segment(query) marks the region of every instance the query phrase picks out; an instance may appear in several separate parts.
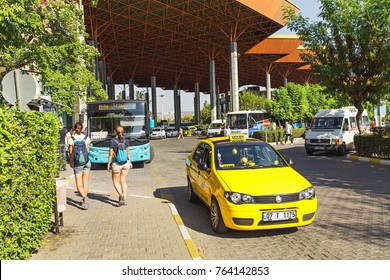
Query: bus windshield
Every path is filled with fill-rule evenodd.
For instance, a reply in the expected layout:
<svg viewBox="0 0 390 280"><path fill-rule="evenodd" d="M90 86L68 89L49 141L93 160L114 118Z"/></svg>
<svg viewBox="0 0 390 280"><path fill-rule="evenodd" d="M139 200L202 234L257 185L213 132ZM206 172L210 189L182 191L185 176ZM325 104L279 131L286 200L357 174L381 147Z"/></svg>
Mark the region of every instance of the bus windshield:
<svg viewBox="0 0 390 280"><path fill-rule="evenodd" d="M105 138L109 136L114 136L114 131L115 127L119 124L124 127L124 137L130 136L133 138L147 138L146 129L146 116L133 116L117 115L112 113L102 116L90 117L90 124L91 140L100 140Z"/></svg>
<svg viewBox="0 0 390 280"><path fill-rule="evenodd" d="M269 118L268 113L264 110L260 110L231 112L227 114L227 118L226 123L230 128L232 134L238 133L242 134L246 134L247 136L252 137L254 132L264 129L263 125L263 121Z"/></svg>

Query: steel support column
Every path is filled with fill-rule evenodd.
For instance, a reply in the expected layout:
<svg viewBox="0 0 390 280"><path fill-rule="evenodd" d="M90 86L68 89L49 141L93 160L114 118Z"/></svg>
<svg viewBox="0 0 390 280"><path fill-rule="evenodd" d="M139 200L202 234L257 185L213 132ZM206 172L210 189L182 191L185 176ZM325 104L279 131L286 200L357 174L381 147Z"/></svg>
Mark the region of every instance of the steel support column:
<svg viewBox="0 0 390 280"><path fill-rule="evenodd" d="M230 91L232 103L232 111L239 111L239 101L238 90L239 86L238 77L238 60L237 43L233 41L232 43L231 41L230 53L231 63L230 61L231 69L231 89Z"/></svg>
<svg viewBox="0 0 390 280"><path fill-rule="evenodd" d="M196 125L200 125L200 95L199 86L199 82L195 82L194 87L195 92L194 101L194 113L195 123Z"/></svg>
<svg viewBox="0 0 390 280"><path fill-rule="evenodd" d="M133 79L129 79L128 83L129 87L129 98L130 100L134 100L135 99L134 92L134 81Z"/></svg>
<svg viewBox="0 0 390 280"><path fill-rule="evenodd" d="M220 93L220 89L218 84L216 87L216 119L221 119L221 110Z"/></svg>
<svg viewBox="0 0 390 280"><path fill-rule="evenodd" d="M156 124L157 122L157 101L156 84L156 76L151 76L151 84L152 102L152 112L153 118L155 121Z"/></svg>
<svg viewBox="0 0 390 280"><path fill-rule="evenodd" d="M266 73L266 87L267 99L270 100L271 100L271 78L270 73Z"/></svg>
<svg viewBox="0 0 390 280"><path fill-rule="evenodd" d="M209 63L209 67L210 87L210 105L211 117L211 121L213 121L217 119L216 104L215 100L216 98L216 88L215 69L215 62L214 60L210 60Z"/></svg>

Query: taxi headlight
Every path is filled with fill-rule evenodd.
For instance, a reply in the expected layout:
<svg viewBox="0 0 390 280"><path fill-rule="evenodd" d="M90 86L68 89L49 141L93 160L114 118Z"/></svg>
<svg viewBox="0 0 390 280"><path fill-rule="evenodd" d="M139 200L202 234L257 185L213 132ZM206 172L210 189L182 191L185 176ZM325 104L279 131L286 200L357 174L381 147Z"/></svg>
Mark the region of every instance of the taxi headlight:
<svg viewBox="0 0 390 280"><path fill-rule="evenodd" d="M299 200L303 200L307 199L311 200L311 199L315 198L315 191L313 187L309 187L311 188L308 188L304 190L299 193Z"/></svg>
<svg viewBox="0 0 390 280"><path fill-rule="evenodd" d="M255 201L253 197L249 195L245 194L229 192L225 192L225 198L229 201L235 204L253 203L255 203Z"/></svg>

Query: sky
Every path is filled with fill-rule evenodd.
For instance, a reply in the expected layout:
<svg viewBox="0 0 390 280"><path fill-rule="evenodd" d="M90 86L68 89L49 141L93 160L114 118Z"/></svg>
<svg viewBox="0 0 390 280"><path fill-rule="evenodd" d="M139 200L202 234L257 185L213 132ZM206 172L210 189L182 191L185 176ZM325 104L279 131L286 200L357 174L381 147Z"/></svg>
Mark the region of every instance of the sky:
<svg viewBox="0 0 390 280"><path fill-rule="evenodd" d="M174 111L173 90L162 90L161 88L157 88L157 111L159 115L163 109L164 114ZM304 17L307 17L314 21L318 19L317 16L320 10L320 3L316 0L290 0L299 7L300 11ZM181 97L181 111L194 111L194 92L182 92ZM201 93L200 100L200 105L202 109L205 101L210 105L210 99L208 94ZM276 32L282 34L289 34L294 33L286 28L284 28ZM135 88L135 91L146 91L146 88ZM118 90L123 90L123 85L122 88ZM151 92L150 87L148 92ZM164 95L164 98L159 96ZM158 83L158 77L156 77L157 81Z"/></svg>

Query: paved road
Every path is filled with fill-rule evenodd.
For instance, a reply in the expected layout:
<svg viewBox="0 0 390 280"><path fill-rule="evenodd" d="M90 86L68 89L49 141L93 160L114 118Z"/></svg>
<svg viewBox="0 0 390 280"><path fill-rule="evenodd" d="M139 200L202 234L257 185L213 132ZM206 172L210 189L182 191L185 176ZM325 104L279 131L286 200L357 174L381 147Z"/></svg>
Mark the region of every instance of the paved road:
<svg viewBox="0 0 390 280"><path fill-rule="evenodd" d="M156 154L155 161L142 171L156 177L156 184L145 186L143 192L153 191L153 195L171 200L175 204L201 255L205 259L349 259L390 259L390 200L390 166L380 165L348 160L344 157L321 155L306 157L303 145L287 146L275 146L288 158L293 158L297 163L293 167L311 181L316 188L319 203L317 217L313 224L304 228L284 230L255 231L251 232L231 231L222 235L215 234L210 228L208 209L202 204L189 204L186 199L186 180L184 170L184 161L186 156L200 139L196 137L187 137L183 140L169 139L152 141Z"/></svg>
<svg viewBox="0 0 390 280"><path fill-rule="evenodd" d="M318 199L318 212L315 222L308 227L296 229L243 232L232 230L225 234L218 235L213 232L210 225L208 208L202 204L192 204L187 201L186 191L185 162L186 157L200 140L193 136L183 140L167 139L151 141L155 151L155 160L143 168L133 168L128 177L130 202L124 209L115 207L117 196L114 191L109 173L103 168L92 170L90 175L91 207L89 211L82 211L75 206L79 198L72 189L68 190L68 209L65 213L65 225L59 238L50 238L31 259L191 259L182 237L167 205L162 204L159 200L139 198L142 196L167 199L175 205L201 257L208 260L217 259L241 260L254 259L299 260L314 259L318 260L381 259L390 260L390 166L348 160L344 157L320 155L307 157L302 144L291 146L275 146L288 158L293 158L297 163L293 167L310 180L316 188Z"/></svg>

